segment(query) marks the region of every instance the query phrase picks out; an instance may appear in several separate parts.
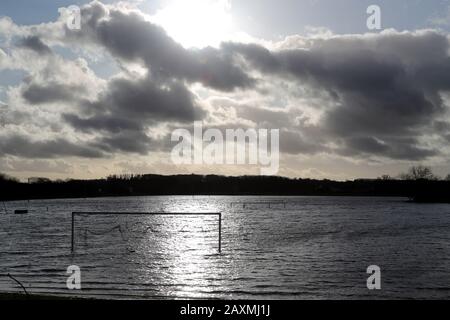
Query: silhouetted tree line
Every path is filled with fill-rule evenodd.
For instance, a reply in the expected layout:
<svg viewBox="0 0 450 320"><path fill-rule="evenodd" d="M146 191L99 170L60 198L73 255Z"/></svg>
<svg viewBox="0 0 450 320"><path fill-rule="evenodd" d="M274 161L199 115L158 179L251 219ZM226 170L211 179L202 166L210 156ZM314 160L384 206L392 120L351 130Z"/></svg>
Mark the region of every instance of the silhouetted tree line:
<svg viewBox="0 0 450 320"><path fill-rule="evenodd" d="M283 177L265 176L248 176L230 177L214 175L174 175L168 176L151 174L139 175L111 175L105 179L53 181L46 179L33 179L28 183L21 183L16 179L0 174L0 200L59 198L76 198L122 196L169 195L306 195L329 196L391 196L408 197L413 200L425 202L450 202L450 181L438 180L430 171L420 167L416 167L397 180L384 175L378 179L360 179L352 181L342 181L303 179L291 179Z"/></svg>

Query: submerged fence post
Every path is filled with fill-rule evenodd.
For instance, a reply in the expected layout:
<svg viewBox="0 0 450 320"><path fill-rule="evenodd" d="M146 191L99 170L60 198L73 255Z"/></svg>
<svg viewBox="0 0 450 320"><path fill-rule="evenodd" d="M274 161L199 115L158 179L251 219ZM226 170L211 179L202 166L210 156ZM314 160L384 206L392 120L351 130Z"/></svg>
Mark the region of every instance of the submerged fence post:
<svg viewBox="0 0 450 320"><path fill-rule="evenodd" d="M219 253L221 253L221 242L222 234L221 236L222 230L222 215L223 214L219 213Z"/></svg>
<svg viewBox="0 0 450 320"><path fill-rule="evenodd" d="M71 252L75 251L74 250L74 218L75 214L76 213L72 212L72 217L71 234Z"/></svg>

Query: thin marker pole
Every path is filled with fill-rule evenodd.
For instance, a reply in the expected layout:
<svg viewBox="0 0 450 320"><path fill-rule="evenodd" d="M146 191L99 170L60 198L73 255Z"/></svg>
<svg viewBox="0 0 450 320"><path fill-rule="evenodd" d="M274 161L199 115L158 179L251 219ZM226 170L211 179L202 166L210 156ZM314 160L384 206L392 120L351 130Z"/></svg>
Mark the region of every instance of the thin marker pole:
<svg viewBox="0 0 450 320"><path fill-rule="evenodd" d="M71 228L72 232L71 233L71 252L75 251L74 250L74 218L75 214L76 213L72 212L72 223Z"/></svg>
<svg viewBox="0 0 450 320"><path fill-rule="evenodd" d="M221 253L221 246L222 230L222 215L223 214L219 213L219 253Z"/></svg>

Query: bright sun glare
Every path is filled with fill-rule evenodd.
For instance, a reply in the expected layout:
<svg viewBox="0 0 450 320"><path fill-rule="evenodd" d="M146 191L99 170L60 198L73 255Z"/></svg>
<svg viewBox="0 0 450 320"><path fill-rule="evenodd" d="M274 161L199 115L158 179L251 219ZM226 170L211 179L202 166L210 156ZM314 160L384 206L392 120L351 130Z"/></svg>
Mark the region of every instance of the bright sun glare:
<svg viewBox="0 0 450 320"><path fill-rule="evenodd" d="M231 33L232 21L230 13L229 0L173 0L165 7L157 12L152 18L154 22L162 26L168 33L168 34L185 47L193 47L202 48L208 46L218 46L221 41L229 39Z"/></svg>

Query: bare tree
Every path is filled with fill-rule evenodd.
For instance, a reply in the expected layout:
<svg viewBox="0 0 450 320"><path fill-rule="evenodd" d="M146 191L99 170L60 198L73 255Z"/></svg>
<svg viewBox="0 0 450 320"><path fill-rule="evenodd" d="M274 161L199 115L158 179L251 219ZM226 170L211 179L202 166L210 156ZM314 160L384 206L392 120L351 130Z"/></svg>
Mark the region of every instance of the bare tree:
<svg viewBox="0 0 450 320"><path fill-rule="evenodd" d="M404 173L399 176L404 180L436 180L437 178L433 173L431 168L421 165L417 165L419 166L414 166L409 169L407 173Z"/></svg>

